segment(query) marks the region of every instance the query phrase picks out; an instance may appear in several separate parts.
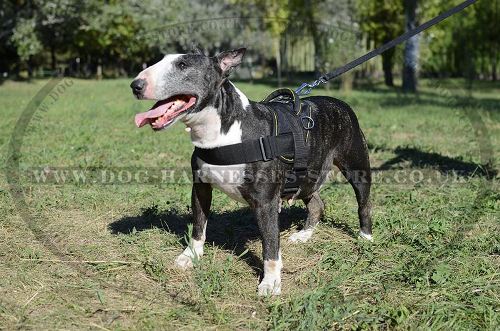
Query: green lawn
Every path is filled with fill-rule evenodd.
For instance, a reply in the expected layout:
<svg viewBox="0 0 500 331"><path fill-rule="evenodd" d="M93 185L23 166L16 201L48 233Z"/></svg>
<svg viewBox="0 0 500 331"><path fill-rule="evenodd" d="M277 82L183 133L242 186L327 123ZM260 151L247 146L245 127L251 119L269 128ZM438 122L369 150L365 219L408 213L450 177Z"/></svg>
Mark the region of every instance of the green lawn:
<svg viewBox="0 0 500 331"><path fill-rule="evenodd" d="M316 92L333 95L348 102L357 113L370 147L372 167L377 170L377 180L372 189L374 243L357 240L357 207L352 189L342 181L333 181L322 190L327 212L311 242L300 245L287 243L288 236L305 221L301 202L282 211L283 295L275 298L259 298L255 292L262 263L257 229L250 210L220 193L215 193L204 259L193 271L185 273L173 268L173 260L184 249L186 224L189 220L191 187L185 181L113 184L69 181L65 184L39 184L29 175L34 166L53 174L60 166L100 174L105 171L169 168L188 169L192 146L182 124L160 133L134 127L133 114L146 110L149 104L132 99L127 80L92 81L76 80L52 103L50 95L43 101L50 104L46 112L37 111L24 134L18 160L8 163L20 166L0 175L0 329L279 329L373 329L498 330L500 326L500 262L498 164L500 137L500 85L476 84L468 97L461 81L424 81L419 96L405 96L377 85L345 95L335 90ZM0 151L3 169L16 122L31 99L48 81L27 83L6 81L0 87ZM251 99L260 100L274 88L263 84L236 83ZM415 181L405 180L419 173L446 176L447 180ZM12 195L16 187L22 189L13 201ZM399 181L389 180L399 173Z"/></svg>

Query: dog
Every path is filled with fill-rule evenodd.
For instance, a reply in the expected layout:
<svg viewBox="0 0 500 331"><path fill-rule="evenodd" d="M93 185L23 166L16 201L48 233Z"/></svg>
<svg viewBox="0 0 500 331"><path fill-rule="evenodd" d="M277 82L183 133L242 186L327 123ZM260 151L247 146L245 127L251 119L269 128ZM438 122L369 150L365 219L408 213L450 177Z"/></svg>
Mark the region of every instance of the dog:
<svg viewBox="0 0 500 331"><path fill-rule="evenodd" d="M198 158L193 159L193 176L201 171L201 180L193 181L192 192L193 230L191 244L175 259L175 264L182 269L192 268L194 259L202 257L207 223L211 205L213 187L217 188L233 199L247 203L254 212L262 240L264 272L257 290L259 295L279 295L281 291L281 273L282 265L278 217L283 199L291 201L302 199L307 207L308 214L304 227L290 237L290 242L305 242L309 240L325 209L319 192L333 166L337 166L354 189L357 201L361 238L372 240L371 204L369 200L371 181L370 165L367 145L355 114L347 104L335 98L324 96L304 97L311 106L314 126L309 133L308 145L310 152L307 166L308 172L317 176L308 176L294 195L282 197L281 193L289 165L277 159L230 166L209 164ZM133 93L139 99L150 99L158 101L149 111L135 115L135 123L138 128L148 124L156 131L165 129L179 121L183 122L190 133L192 142L197 148L208 149L235 144L251 139L271 135L273 119L273 109L269 104L250 101L228 78L231 73L241 62L246 49L226 51L211 57L198 52L166 55L162 60L140 72L130 85ZM246 176L220 176L227 168L250 176L254 180L245 180ZM266 174L275 174L273 181L266 178Z"/></svg>

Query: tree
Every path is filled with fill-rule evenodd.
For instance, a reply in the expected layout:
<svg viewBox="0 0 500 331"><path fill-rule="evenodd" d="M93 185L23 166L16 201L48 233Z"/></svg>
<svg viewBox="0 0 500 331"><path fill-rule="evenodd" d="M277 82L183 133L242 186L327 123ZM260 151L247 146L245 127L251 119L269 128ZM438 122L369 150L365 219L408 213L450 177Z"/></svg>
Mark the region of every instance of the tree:
<svg viewBox="0 0 500 331"><path fill-rule="evenodd" d="M491 81L497 81L498 77L498 65L500 53L500 41L499 37L500 33L500 25L498 24L500 17L500 0L492 0L490 1L479 1L474 6L475 13L474 18L474 23L472 30L474 34L473 37L476 40L480 40L480 47L476 49L479 53L478 55L482 66L481 70L486 76L489 67Z"/></svg>
<svg viewBox="0 0 500 331"><path fill-rule="evenodd" d="M35 24L34 20L30 19L21 19L17 24L13 32L11 39L12 43L16 46L17 53L21 61L26 61L28 65L28 73L30 78L32 77L32 73L33 69L31 63L31 57L39 53L44 49L36 34L35 29Z"/></svg>
<svg viewBox="0 0 500 331"><path fill-rule="evenodd" d="M254 11L261 13L265 26L273 41L273 47L274 59L276 62L276 73L279 87L282 85L282 50L281 46L282 42L282 37L289 25L291 16L293 12L296 12L296 8L293 8L293 2L289 0L254 0L248 1L240 0L236 0L233 2L241 6L246 6L253 7Z"/></svg>
<svg viewBox="0 0 500 331"><path fill-rule="evenodd" d="M56 70L56 54L68 51L80 23L81 7L79 1L71 0L58 0L52 1L34 0L27 2L23 5L16 8L14 19L15 23L9 41L16 49L20 61L28 62L28 71L31 75L32 68L31 63L33 58L42 58L44 50L49 49L51 56L51 66L52 70Z"/></svg>
<svg viewBox="0 0 500 331"><path fill-rule="evenodd" d="M19 3L19 1L9 0L5 1L0 1L0 74L14 70L19 70L19 52L15 42L12 39L18 20L21 18L19 14L24 4ZM18 31L21 32L22 28Z"/></svg>
<svg viewBox="0 0 500 331"><path fill-rule="evenodd" d="M415 93L417 90L417 73L419 50L419 35L416 35L406 41L404 52L403 75L403 85L402 87L404 92L408 92ZM405 25L406 31L413 29L417 26L416 14L417 6L417 0L404 0L405 20Z"/></svg>
<svg viewBox="0 0 500 331"><path fill-rule="evenodd" d="M288 0L259 0L260 7L264 10L267 23L269 30L274 41L274 51L276 63L278 86L282 86L282 74L281 43L281 39L282 35L286 30L289 21L290 11L288 4Z"/></svg>
<svg viewBox="0 0 500 331"><path fill-rule="evenodd" d="M376 48L395 38L403 32L403 6L401 0L390 0L386 1L380 0L358 0L357 7L358 19L360 23L361 30L367 35L368 43L373 42ZM396 48L392 48L381 54L384 77L384 81L387 86L393 86L393 71L395 60Z"/></svg>
<svg viewBox="0 0 500 331"><path fill-rule="evenodd" d="M487 79L493 79L498 72L496 68L499 59L500 41L500 26L498 22L500 11L500 0L479 1L421 34L419 48L419 58L420 72L428 76L449 77L462 77L466 76ZM461 2L461 0L455 0L450 3L439 0L421 0L418 4L418 15L422 21L427 21Z"/></svg>
<svg viewBox="0 0 500 331"><path fill-rule="evenodd" d="M80 26L73 42L78 53L94 65L96 76L100 79L103 73L103 66L106 62L111 64L115 69L122 70L124 62L128 59L133 59L140 49L142 44L135 42L136 33L140 30L140 26L133 14L134 9L132 5L132 1L109 1L108 5L102 6L99 1L87 1L85 9L87 15Z"/></svg>
<svg viewBox="0 0 500 331"><path fill-rule="evenodd" d="M342 65L355 58L360 49L359 45L360 41L357 24L354 13L353 2L350 0L324 0L315 2L310 1L306 1L307 6L301 11L299 10L293 21L305 21L307 29L311 34L313 38L316 55L315 65L316 69L320 73L324 73ZM351 91L354 78L354 72L349 72L340 77L341 82L340 86L343 91ZM303 6L297 6L295 8L302 8Z"/></svg>

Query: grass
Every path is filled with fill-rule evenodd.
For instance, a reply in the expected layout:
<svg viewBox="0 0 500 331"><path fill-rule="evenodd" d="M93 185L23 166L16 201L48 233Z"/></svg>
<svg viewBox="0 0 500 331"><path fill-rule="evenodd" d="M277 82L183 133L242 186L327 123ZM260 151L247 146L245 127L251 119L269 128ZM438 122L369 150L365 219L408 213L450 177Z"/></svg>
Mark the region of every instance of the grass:
<svg viewBox="0 0 500 331"><path fill-rule="evenodd" d="M20 153L21 185L26 204L14 203L5 173L0 172L0 329L273 329L369 329L498 330L500 326L500 265L498 165L500 130L500 85L477 85L467 98L460 81L424 81L418 97L402 95L377 85L347 94L332 90L318 93L334 95L348 102L356 111L370 146L372 166L379 176L372 192L375 242L358 241L356 205L352 189L340 180L325 186L321 194L327 206L326 213L311 242L295 246L285 240L306 218L302 203L282 211L283 296L276 298L258 298L255 292L262 266L260 241L251 211L220 193L215 193L204 258L187 274L174 268L173 259L183 250L190 213L190 187L187 183L103 184L69 181L65 184L37 184L25 174L32 167L40 167L49 173L58 167L95 171L122 169L189 168L190 155L193 148L181 124L161 134L132 126L134 113L145 110L149 103L132 100L126 80L93 81L77 80L40 117L30 122ZM0 153L5 161L13 129L24 108L46 81L26 83L6 81L0 88ZM384 182L399 171L410 173L418 170L456 178L445 182ZM270 85L241 83L236 84L255 101L262 98L274 88Z"/></svg>

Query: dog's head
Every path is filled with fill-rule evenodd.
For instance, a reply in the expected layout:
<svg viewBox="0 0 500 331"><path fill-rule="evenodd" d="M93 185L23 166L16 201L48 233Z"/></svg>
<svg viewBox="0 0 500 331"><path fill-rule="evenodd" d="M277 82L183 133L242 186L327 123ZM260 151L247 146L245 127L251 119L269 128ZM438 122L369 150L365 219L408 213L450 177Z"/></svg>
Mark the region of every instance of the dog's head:
<svg viewBox="0 0 500 331"><path fill-rule="evenodd" d="M166 55L162 60L142 71L133 81L130 85L135 96L139 99L158 100L149 111L137 114L135 118L135 123L139 127L149 124L156 130L161 130L171 125L187 114L200 111L212 101L218 90L233 68L239 65L245 52L244 47L236 50L223 52L214 57L205 56L199 52L188 54L174 54Z"/></svg>

